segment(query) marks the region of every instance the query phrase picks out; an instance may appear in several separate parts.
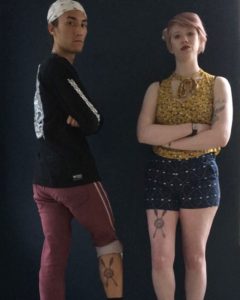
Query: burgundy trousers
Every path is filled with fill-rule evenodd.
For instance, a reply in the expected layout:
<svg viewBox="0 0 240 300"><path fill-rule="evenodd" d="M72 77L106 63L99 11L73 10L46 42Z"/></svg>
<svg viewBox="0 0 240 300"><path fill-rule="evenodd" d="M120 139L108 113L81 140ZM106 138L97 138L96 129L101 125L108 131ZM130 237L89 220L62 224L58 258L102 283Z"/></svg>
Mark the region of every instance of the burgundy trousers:
<svg viewBox="0 0 240 300"><path fill-rule="evenodd" d="M117 239L111 207L106 194L100 182L93 183L75 187L63 188L50 188L37 185L33 185L34 199L37 205L45 238L42 252L39 276L39 291L41 300L65 300L65 271L70 248L71 234L71 221L74 218L90 232L94 245L99 249L115 242L120 244Z"/></svg>

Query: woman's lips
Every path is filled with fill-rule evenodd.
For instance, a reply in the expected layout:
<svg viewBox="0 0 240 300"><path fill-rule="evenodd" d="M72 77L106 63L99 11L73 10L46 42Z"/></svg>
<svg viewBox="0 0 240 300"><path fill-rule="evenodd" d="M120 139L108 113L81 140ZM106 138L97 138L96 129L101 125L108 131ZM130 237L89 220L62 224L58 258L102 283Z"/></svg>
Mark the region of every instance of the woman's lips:
<svg viewBox="0 0 240 300"><path fill-rule="evenodd" d="M181 48L182 51L186 50L190 48L190 46L186 45Z"/></svg>

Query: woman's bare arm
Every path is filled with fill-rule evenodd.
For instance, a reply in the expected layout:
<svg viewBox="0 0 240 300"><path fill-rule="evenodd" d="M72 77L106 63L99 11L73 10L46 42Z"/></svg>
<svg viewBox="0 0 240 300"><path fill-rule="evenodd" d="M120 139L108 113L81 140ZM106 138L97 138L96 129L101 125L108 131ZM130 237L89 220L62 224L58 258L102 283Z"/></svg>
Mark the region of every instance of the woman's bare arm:
<svg viewBox="0 0 240 300"><path fill-rule="evenodd" d="M170 148L185 150L204 150L216 147L222 147L226 146L230 138L232 123L233 113L231 88L227 79L221 77L217 77L215 81L214 90L214 111L212 120L212 124L208 130L203 131L195 136L181 139L174 141L170 144Z"/></svg>
<svg viewBox="0 0 240 300"><path fill-rule="evenodd" d="M146 92L140 114L138 119L137 130L137 136L139 142L151 145L163 145L175 140L185 137L192 133L192 124L188 123L177 125L164 125L154 124L155 120L156 107L157 103L157 99L159 87L159 83L154 81L149 87Z"/></svg>

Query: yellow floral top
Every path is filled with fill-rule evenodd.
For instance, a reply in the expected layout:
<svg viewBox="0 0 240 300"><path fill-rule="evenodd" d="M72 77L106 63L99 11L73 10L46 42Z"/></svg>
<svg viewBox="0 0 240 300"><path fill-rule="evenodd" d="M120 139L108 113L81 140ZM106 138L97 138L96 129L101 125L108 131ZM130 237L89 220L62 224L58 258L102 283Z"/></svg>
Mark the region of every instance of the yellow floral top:
<svg viewBox="0 0 240 300"><path fill-rule="evenodd" d="M172 94L172 89L171 85L173 77L179 76L173 74L168 78L161 82L158 94L155 123L165 125L175 125L185 123L196 123L211 124L213 112L213 88L215 77L201 70L198 73L198 77L195 77L197 83L195 88L189 96L183 99L179 99ZM214 148L203 150L182 150L170 149L160 146L153 146L153 152L160 156L172 159L187 159L199 156L210 152L218 154L221 148Z"/></svg>

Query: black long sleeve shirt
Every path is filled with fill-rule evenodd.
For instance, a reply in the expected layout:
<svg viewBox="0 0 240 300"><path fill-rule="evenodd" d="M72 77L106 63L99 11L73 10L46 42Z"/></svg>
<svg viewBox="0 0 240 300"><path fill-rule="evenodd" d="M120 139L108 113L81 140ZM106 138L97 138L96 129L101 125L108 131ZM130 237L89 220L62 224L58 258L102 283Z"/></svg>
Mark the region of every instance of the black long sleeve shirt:
<svg viewBox="0 0 240 300"><path fill-rule="evenodd" d="M36 90L34 100L34 123L35 131L38 142L38 152L33 183L50 187L67 187L85 184L96 181L100 179L98 173L93 156L90 151L86 138L86 136L95 133L101 125L101 116L90 100L84 88L74 67L66 59L55 54L53 54L39 66L37 75L36 86ZM79 124L79 128L73 127L65 122L70 114Z"/></svg>

